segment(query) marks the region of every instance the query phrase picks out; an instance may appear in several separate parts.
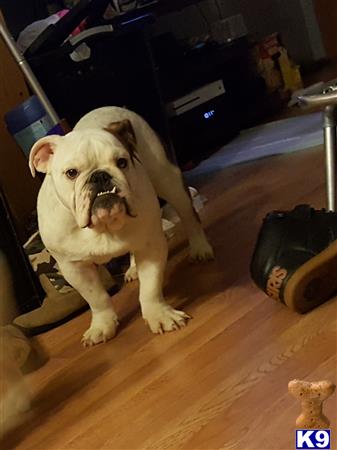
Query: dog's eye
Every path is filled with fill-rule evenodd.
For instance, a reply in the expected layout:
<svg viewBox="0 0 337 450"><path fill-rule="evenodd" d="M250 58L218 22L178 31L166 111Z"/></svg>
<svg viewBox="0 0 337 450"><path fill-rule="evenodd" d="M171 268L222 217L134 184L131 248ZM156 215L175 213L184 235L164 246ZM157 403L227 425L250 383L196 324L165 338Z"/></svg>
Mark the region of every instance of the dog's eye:
<svg viewBox="0 0 337 450"><path fill-rule="evenodd" d="M127 159L125 158L119 158L116 163L118 168L123 169L127 167L128 163Z"/></svg>
<svg viewBox="0 0 337 450"><path fill-rule="evenodd" d="M69 179L73 180L77 177L79 173L77 169L70 169L66 171L66 175Z"/></svg>

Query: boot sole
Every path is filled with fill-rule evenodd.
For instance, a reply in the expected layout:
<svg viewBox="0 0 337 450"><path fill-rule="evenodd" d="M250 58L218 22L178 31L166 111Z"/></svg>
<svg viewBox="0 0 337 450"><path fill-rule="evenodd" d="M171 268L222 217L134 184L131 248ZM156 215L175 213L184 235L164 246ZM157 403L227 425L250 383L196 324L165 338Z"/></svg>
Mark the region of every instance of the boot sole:
<svg viewBox="0 0 337 450"><path fill-rule="evenodd" d="M333 297L337 292L337 242L334 242L322 252L311 259L297 270L288 281L283 294L284 303L292 309L300 313L305 313L318 306Z"/></svg>

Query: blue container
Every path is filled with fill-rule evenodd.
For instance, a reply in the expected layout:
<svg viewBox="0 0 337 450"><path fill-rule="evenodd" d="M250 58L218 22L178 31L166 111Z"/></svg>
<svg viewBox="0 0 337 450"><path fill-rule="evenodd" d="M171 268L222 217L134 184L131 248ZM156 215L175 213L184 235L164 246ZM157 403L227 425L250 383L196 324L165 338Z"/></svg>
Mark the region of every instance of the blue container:
<svg viewBox="0 0 337 450"><path fill-rule="evenodd" d="M49 134L63 134L60 125L54 125L52 120L45 110L38 97L34 95L17 107L5 114L4 119L8 129L24 152L27 157L29 156L30 149L37 140Z"/></svg>

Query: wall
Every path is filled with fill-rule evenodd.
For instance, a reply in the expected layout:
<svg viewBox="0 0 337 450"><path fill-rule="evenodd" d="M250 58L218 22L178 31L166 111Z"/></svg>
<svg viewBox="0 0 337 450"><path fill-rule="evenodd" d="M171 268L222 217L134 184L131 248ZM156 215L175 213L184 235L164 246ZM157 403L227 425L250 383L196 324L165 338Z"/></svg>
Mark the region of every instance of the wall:
<svg viewBox="0 0 337 450"><path fill-rule="evenodd" d="M317 17L320 28L322 35L324 44L328 57L332 58L336 58L337 54L337 0L314 0L314 4Z"/></svg>
<svg viewBox="0 0 337 450"><path fill-rule="evenodd" d="M209 25L220 17L226 17L237 14L242 14L246 25L253 38L260 38L276 31L280 32L283 41L294 60L301 64L307 64L325 57L325 51L315 14L312 0L205 0L181 11L162 18L156 26L156 33L161 30L172 31L179 38L187 38L193 36L206 34L209 30Z"/></svg>

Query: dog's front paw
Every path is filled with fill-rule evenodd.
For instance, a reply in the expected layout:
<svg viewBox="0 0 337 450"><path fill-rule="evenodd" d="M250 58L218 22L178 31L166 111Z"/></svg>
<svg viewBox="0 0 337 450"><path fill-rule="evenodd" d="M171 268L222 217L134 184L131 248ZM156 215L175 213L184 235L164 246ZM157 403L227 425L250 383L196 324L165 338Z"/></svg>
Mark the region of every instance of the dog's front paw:
<svg viewBox="0 0 337 450"><path fill-rule="evenodd" d="M126 283L131 282L138 279L137 269L135 265L130 265L124 276L124 279Z"/></svg>
<svg viewBox="0 0 337 450"><path fill-rule="evenodd" d="M189 260L192 262L206 261L213 260L214 258L214 252L211 246L205 237L201 238L201 237L192 241L191 241L190 245Z"/></svg>
<svg viewBox="0 0 337 450"><path fill-rule="evenodd" d="M176 310L170 306L166 304L159 303L150 307L147 311L143 313L143 317L146 322L153 333L157 333L162 334L166 331L172 331L176 330L185 326L187 322L191 317L182 311Z"/></svg>
<svg viewBox="0 0 337 450"><path fill-rule="evenodd" d="M109 311L105 311L93 314L91 325L90 327L84 334L81 341L84 347L89 347L97 344L102 342L104 343L115 336L117 330L118 324L118 320L116 314L111 310L107 310Z"/></svg>

